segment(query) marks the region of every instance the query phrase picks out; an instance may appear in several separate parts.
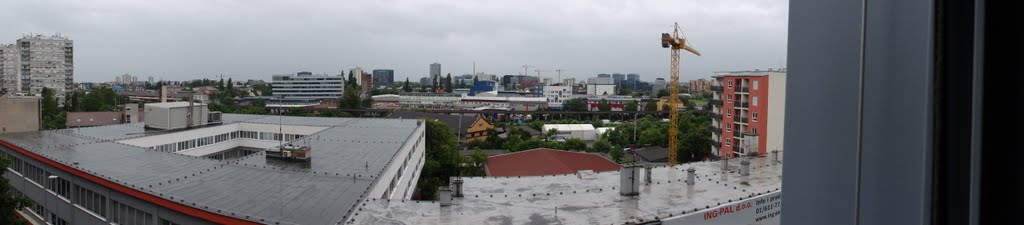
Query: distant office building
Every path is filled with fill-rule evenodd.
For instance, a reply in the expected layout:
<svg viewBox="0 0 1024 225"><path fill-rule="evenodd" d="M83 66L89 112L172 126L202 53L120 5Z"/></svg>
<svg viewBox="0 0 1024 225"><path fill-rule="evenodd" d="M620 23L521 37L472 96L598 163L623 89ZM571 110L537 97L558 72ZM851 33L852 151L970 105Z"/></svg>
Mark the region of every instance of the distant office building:
<svg viewBox="0 0 1024 225"><path fill-rule="evenodd" d="M114 79L118 82L117 83L125 84L129 84L137 82L137 77L129 74L124 74L118 77L120 79Z"/></svg>
<svg viewBox="0 0 1024 225"><path fill-rule="evenodd" d="M424 77L419 80L420 85L428 86L432 85L433 82L430 77Z"/></svg>
<svg viewBox="0 0 1024 225"><path fill-rule="evenodd" d="M435 62L435 63L430 64L430 78L434 80L441 80L437 78L441 76L441 64Z"/></svg>
<svg viewBox="0 0 1024 225"><path fill-rule="evenodd" d="M273 96L280 98L320 99L335 99L340 98L343 92L345 78L341 76L313 75L309 72L300 72L295 75L274 75L272 79L272 88Z"/></svg>
<svg viewBox="0 0 1024 225"><path fill-rule="evenodd" d="M593 84L602 85L613 85L615 84L613 79L609 77L597 77L595 78L588 78L587 83L587 85L595 85Z"/></svg>
<svg viewBox="0 0 1024 225"><path fill-rule="evenodd" d="M388 69L377 69L372 71L373 75L373 83L377 85L388 85L393 83L394 81L394 70Z"/></svg>
<svg viewBox="0 0 1024 225"><path fill-rule="evenodd" d="M665 79L663 78L656 78L652 86L652 93L656 94L662 90L668 89L667 88L667 84Z"/></svg>
<svg viewBox="0 0 1024 225"><path fill-rule="evenodd" d="M73 89L74 62L73 57L73 41L61 35L46 36L42 35L27 35L17 40L15 45L0 45L0 92L13 93L19 93L28 95L39 94L43 88L54 89L57 97L62 98L67 90Z"/></svg>
<svg viewBox="0 0 1024 225"><path fill-rule="evenodd" d="M709 114L712 118L712 153L722 157L735 157L743 155L764 155L770 150L784 149L783 138L784 128L786 73L778 71L740 71L716 72L714 78L712 89L714 97L709 102L712 107Z"/></svg>
<svg viewBox="0 0 1024 225"><path fill-rule="evenodd" d="M147 82L149 83L153 83L155 82L154 77L150 76L147 78Z"/></svg>
<svg viewBox="0 0 1024 225"><path fill-rule="evenodd" d="M575 85L576 81L575 78L567 78L562 80L562 85L568 85L570 86Z"/></svg>
<svg viewBox="0 0 1024 225"><path fill-rule="evenodd" d="M638 82L640 81L639 76L638 74L634 73L629 73L631 74L627 74L626 79L627 80L631 81Z"/></svg>
<svg viewBox="0 0 1024 225"><path fill-rule="evenodd" d="M601 73L603 74L598 74L597 77L600 78L611 78L611 74L607 74Z"/></svg>
<svg viewBox="0 0 1024 225"><path fill-rule="evenodd" d="M614 79L615 84L619 84L623 81L625 80L625 75L620 73L613 73L612 75L613 81Z"/></svg>

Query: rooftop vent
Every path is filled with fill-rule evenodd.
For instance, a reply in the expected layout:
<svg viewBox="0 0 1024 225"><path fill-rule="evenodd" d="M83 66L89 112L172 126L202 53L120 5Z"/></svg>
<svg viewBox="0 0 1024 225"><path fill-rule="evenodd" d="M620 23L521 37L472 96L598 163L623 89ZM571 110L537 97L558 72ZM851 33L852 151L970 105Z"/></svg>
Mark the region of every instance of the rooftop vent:
<svg viewBox="0 0 1024 225"><path fill-rule="evenodd" d="M687 169L687 178L686 183L689 185L694 185L695 183L695 169L691 167Z"/></svg>
<svg viewBox="0 0 1024 225"><path fill-rule="evenodd" d="M638 195L639 186L640 168L643 166L637 165L629 165L623 166L620 170L620 194L625 196L629 196Z"/></svg>
<svg viewBox="0 0 1024 225"><path fill-rule="evenodd" d="M741 175L745 176L749 176L750 172L750 163L748 160L744 159L744 160L740 162L741 166Z"/></svg>
<svg viewBox="0 0 1024 225"><path fill-rule="evenodd" d="M441 186L438 191L439 193L439 198L440 206L443 207L450 206L452 203L452 192L449 187L445 186Z"/></svg>

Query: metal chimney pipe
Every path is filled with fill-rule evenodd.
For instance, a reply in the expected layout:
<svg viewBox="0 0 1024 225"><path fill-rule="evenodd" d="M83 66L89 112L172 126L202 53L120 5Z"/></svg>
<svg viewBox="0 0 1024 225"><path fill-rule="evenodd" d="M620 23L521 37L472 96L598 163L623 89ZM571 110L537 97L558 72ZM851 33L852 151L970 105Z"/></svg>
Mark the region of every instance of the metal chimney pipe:
<svg viewBox="0 0 1024 225"><path fill-rule="evenodd" d="M727 171L728 169L728 158L722 158L721 160L720 158L721 164L720 162L722 171Z"/></svg>
<svg viewBox="0 0 1024 225"><path fill-rule="evenodd" d="M776 150L773 150L772 153L772 160L773 164L775 164L779 162L778 157L778 152L780 151Z"/></svg>
<svg viewBox="0 0 1024 225"><path fill-rule="evenodd" d="M443 186L439 187L439 198L440 206L443 207L450 206L452 203L452 193L449 187L447 186Z"/></svg>
<svg viewBox="0 0 1024 225"><path fill-rule="evenodd" d="M750 163L748 160L744 159L744 160L740 162L741 166L741 175L745 176L749 176L750 172Z"/></svg>
<svg viewBox="0 0 1024 225"><path fill-rule="evenodd" d="M689 185L694 185L695 183L695 169L691 167L687 169L687 178L686 183Z"/></svg>

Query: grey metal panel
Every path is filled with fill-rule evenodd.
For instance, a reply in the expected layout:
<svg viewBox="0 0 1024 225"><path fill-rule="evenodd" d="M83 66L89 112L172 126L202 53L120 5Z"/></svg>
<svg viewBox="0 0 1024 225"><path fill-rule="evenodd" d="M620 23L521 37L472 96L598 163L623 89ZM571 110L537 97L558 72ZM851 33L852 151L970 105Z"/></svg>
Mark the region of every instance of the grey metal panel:
<svg viewBox="0 0 1024 225"><path fill-rule="evenodd" d="M859 220L861 224L929 224L931 179L932 90L933 32L932 14L934 7L931 0L867 0L865 48L862 143Z"/></svg>
<svg viewBox="0 0 1024 225"><path fill-rule="evenodd" d="M788 158L784 173L783 189L786 193L784 198L782 224L817 225L823 224L846 225L854 223L855 186L857 149L859 61L860 55L861 1L839 1L793 0L790 2L786 112L786 134L784 138Z"/></svg>

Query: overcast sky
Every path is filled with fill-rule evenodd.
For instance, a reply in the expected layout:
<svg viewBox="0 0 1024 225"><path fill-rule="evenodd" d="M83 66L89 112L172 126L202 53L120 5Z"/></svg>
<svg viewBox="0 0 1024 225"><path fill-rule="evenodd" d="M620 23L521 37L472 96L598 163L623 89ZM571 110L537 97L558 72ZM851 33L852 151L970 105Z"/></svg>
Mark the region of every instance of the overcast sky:
<svg viewBox="0 0 1024 225"><path fill-rule="evenodd" d="M669 51L660 47L660 33L671 31L672 23L678 21L690 43L702 53L700 57L683 54L681 66L682 80L708 77L712 71L776 68L785 64L788 14L788 0L552 1L548 0L450 1L397 0L345 1L176 0L172 1L59 1L19 0L6 2L0 9L0 43L12 43L26 33L50 34L61 33L75 40L75 81L113 81L115 76L126 73L137 75L142 81L148 76L170 80L210 78L223 74L236 80L255 79L269 80L271 75L307 71L332 74L358 66L366 70L386 68L396 70L396 82L410 76L413 82L427 75L432 62L442 63L442 72L455 75L472 73L474 60L477 71L500 75L523 73L523 65L530 65L530 75L536 75L535 69L551 71L540 73L545 77L555 77L555 69L568 70L560 76L582 79L601 73L638 73L643 81L666 76L669 69Z"/></svg>

